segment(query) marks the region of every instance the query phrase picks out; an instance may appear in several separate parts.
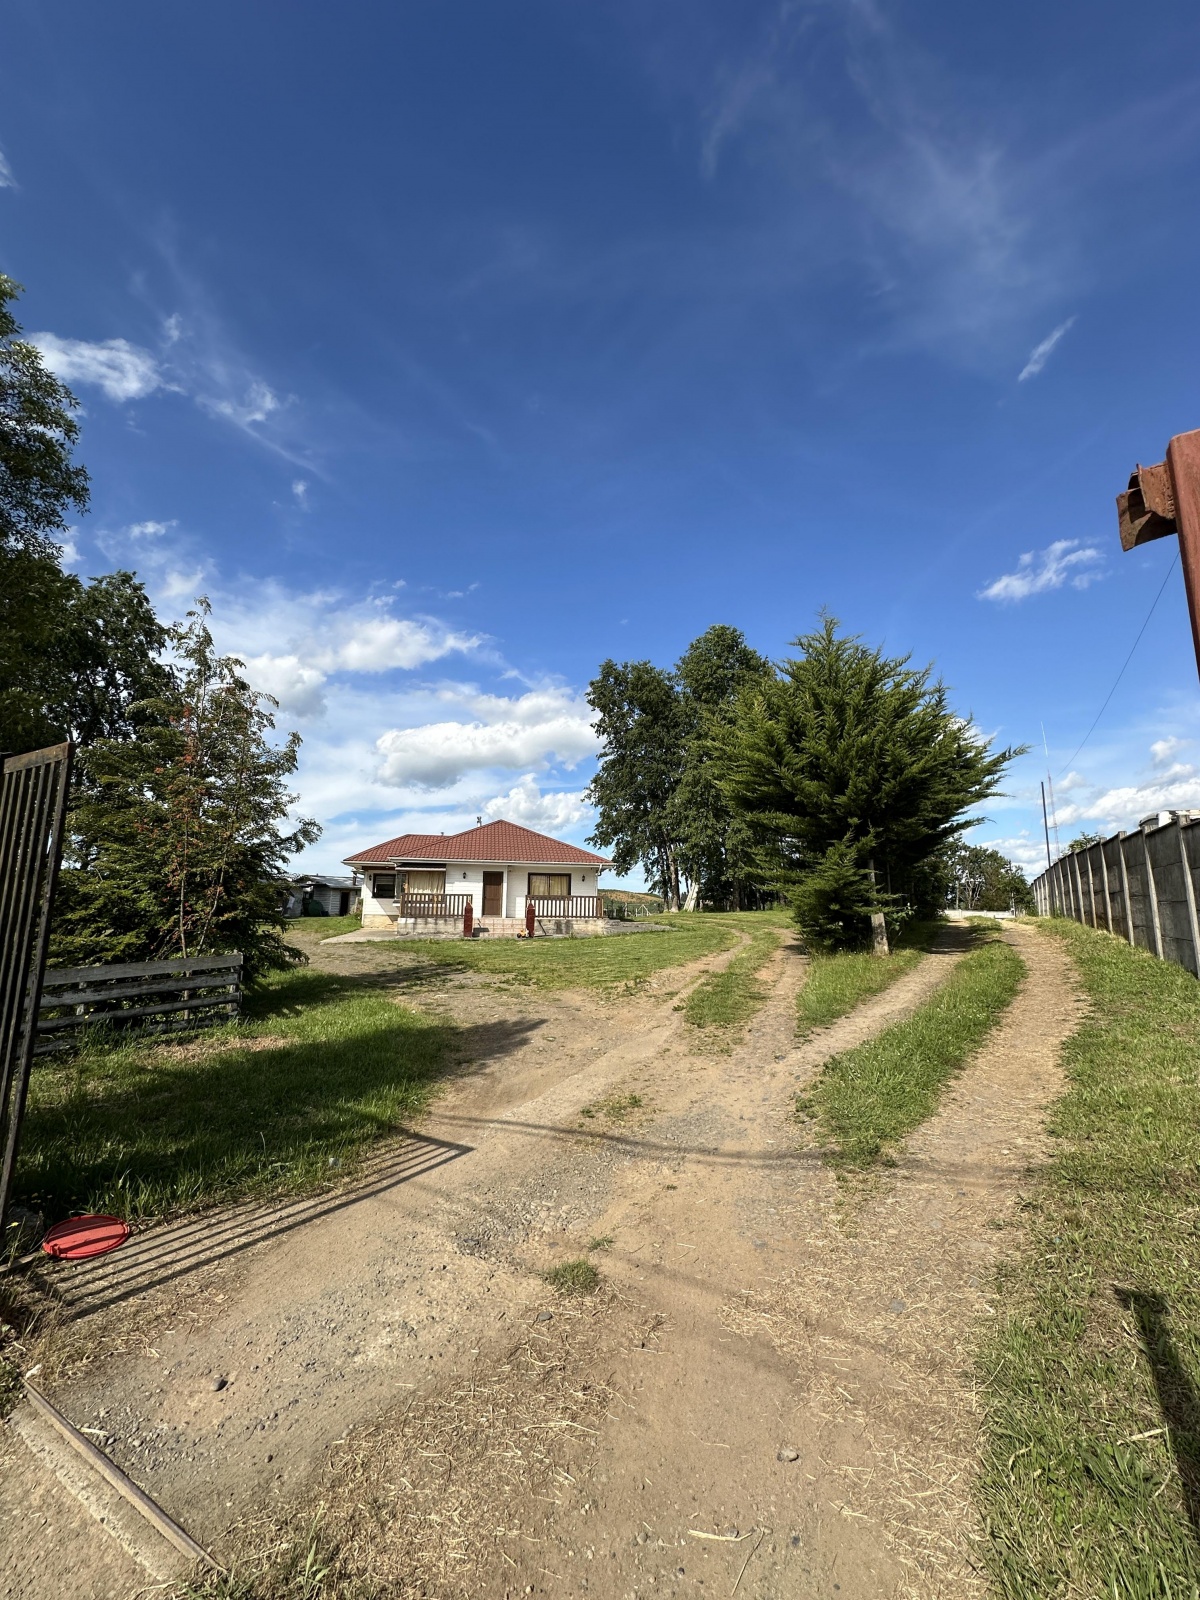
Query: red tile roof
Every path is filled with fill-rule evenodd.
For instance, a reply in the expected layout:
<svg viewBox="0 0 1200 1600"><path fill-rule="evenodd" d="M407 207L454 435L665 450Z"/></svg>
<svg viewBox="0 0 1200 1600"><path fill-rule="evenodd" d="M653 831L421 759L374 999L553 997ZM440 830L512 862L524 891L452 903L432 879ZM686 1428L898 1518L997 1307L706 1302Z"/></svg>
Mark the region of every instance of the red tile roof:
<svg viewBox="0 0 1200 1600"><path fill-rule="evenodd" d="M345 864L352 867L381 865L388 866L397 861L452 861L587 865L605 868L611 864L606 858L507 821L499 820L457 834L447 835L405 834L345 858Z"/></svg>

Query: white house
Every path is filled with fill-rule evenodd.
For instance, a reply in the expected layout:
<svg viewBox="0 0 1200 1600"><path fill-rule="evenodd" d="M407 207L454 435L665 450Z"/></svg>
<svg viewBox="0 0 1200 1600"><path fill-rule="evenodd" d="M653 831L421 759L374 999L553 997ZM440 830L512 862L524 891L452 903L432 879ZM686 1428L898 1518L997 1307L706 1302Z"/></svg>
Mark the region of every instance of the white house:
<svg viewBox="0 0 1200 1600"><path fill-rule="evenodd" d="M346 858L344 865L363 876L363 927L380 929L433 919L461 921L469 902L475 919L500 934L523 924L529 904L538 918L586 922L603 917L598 885L601 870L612 863L599 855L501 819L452 835L405 834Z"/></svg>

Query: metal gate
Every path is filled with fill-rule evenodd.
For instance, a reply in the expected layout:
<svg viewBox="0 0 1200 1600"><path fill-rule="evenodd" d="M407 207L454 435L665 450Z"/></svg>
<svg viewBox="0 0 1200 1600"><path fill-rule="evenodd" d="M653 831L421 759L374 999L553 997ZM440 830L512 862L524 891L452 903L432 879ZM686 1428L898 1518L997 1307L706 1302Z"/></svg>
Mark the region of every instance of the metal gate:
<svg viewBox="0 0 1200 1600"><path fill-rule="evenodd" d="M70 742L42 750L3 758L0 780L0 1152L0 1239L8 1206L36 1033L49 930L51 904L61 857L72 752Z"/></svg>

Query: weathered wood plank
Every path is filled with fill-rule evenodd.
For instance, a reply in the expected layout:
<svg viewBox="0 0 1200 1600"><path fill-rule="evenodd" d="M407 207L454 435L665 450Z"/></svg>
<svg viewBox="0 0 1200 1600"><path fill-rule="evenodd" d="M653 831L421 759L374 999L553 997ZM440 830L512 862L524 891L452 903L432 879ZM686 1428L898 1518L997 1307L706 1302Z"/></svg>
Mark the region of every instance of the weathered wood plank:
<svg viewBox="0 0 1200 1600"><path fill-rule="evenodd" d="M120 999L137 998L160 993L173 995L185 988L193 990L217 988L229 988L231 984L240 986L240 979L231 975L231 968L210 975L186 974L140 983L128 983L111 986L95 985L57 992L43 993L39 1008L44 1011L64 1006L92 1004Z"/></svg>
<svg viewBox="0 0 1200 1600"><path fill-rule="evenodd" d="M243 954L237 953L141 963L118 964L86 967L74 969L47 969L44 981L46 985L78 984L130 978L175 974L188 975L209 970L223 970L243 966Z"/></svg>

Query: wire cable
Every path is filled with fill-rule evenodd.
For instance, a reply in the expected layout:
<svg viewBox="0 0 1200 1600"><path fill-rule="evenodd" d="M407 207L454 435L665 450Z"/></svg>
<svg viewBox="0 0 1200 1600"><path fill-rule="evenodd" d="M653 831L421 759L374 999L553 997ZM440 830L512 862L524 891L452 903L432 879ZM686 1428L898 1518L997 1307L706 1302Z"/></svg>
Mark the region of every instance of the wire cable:
<svg viewBox="0 0 1200 1600"><path fill-rule="evenodd" d="M1060 778L1069 771L1076 758L1091 737L1115 693L1150 621L1180 558L1178 549L1173 561L1115 680L1107 696L1087 733L1059 774Z"/></svg>

